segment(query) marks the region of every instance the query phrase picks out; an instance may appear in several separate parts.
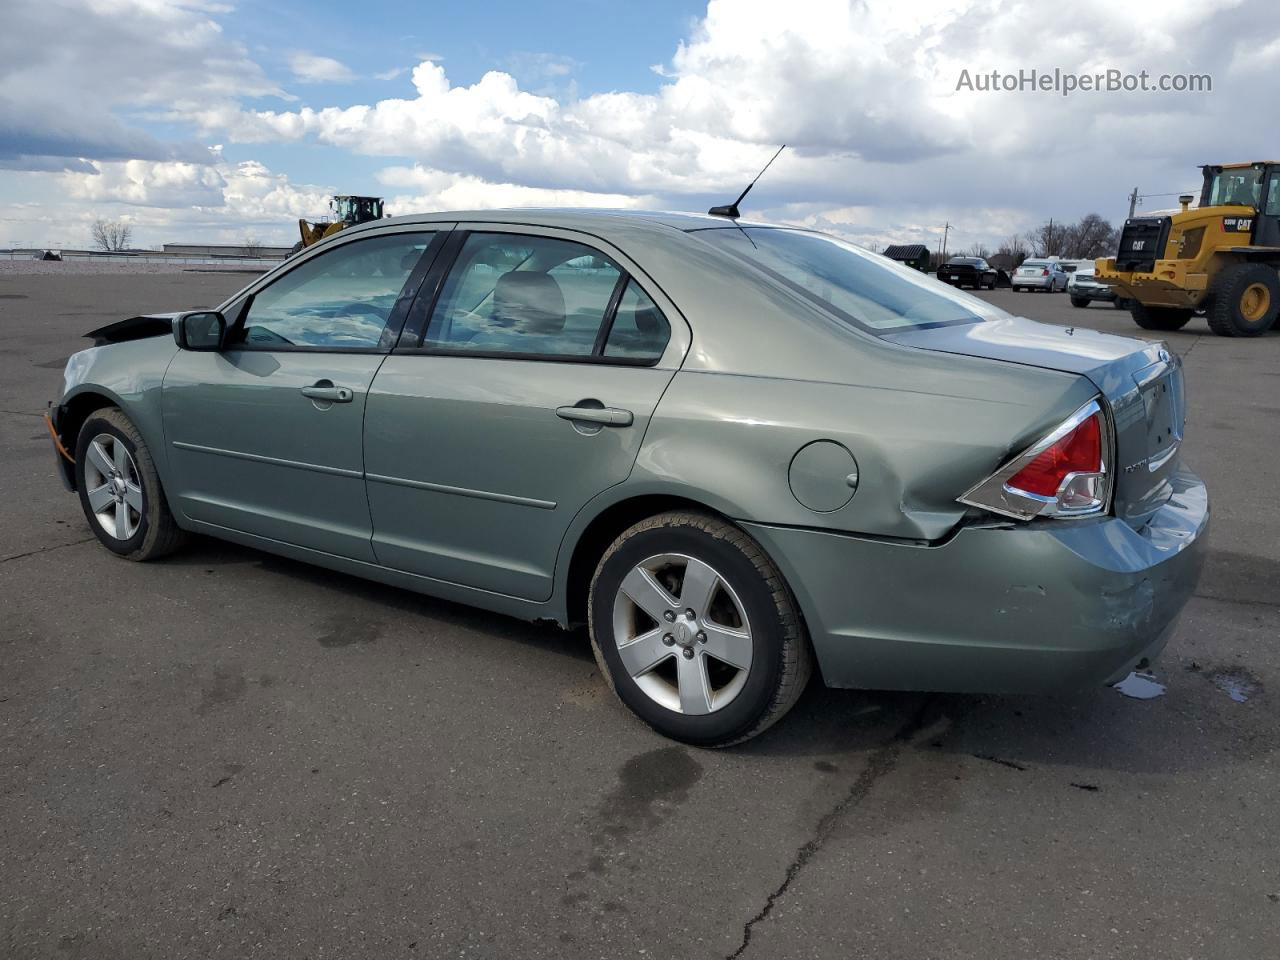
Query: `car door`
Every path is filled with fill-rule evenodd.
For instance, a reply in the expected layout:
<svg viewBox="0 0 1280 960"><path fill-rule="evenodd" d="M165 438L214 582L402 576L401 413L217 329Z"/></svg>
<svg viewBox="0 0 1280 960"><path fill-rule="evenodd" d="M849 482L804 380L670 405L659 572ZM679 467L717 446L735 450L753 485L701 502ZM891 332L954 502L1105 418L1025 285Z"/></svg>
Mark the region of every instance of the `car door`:
<svg viewBox="0 0 1280 960"><path fill-rule="evenodd" d="M169 467L169 495L190 520L349 558L372 561L371 524L364 488L362 433L368 387L394 342L434 248L430 229L383 230L342 240L300 261L226 310L230 326L225 347L219 352L178 351L162 385L162 406Z"/></svg>
<svg viewBox="0 0 1280 960"><path fill-rule="evenodd" d="M587 501L630 474L649 419L689 345L688 327L654 285L614 247L572 232L475 223L455 235L448 272L442 263L423 287L397 349L383 364L369 392L365 439L366 474L375 552L381 564L433 578L532 601L550 597L558 548L571 519Z"/></svg>

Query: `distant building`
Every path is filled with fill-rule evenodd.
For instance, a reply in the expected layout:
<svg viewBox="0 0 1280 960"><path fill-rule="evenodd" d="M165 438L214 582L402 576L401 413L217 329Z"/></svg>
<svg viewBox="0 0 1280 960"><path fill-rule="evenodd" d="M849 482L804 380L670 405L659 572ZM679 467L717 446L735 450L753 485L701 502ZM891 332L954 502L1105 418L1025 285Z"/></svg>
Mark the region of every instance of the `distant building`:
<svg viewBox="0 0 1280 960"><path fill-rule="evenodd" d="M176 256L195 257L254 257L267 258L286 257L293 251L291 246L248 245L242 244L200 244L166 243L162 248L164 254Z"/></svg>
<svg viewBox="0 0 1280 960"><path fill-rule="evenodd" d="M997 253L986 258L989 265L999 270L1003 270L1010 273L1020 264L1020 259L1009 253Z"/></svg>
<svg viewBox="0 0 1280 960"><path fill-rule="evenodd" d="M930 265L930 254L928 248L922 244L908 244L904 245L891 245L885 248L882 254L893 260L904 263L920 271L928 272Z"/></svg>

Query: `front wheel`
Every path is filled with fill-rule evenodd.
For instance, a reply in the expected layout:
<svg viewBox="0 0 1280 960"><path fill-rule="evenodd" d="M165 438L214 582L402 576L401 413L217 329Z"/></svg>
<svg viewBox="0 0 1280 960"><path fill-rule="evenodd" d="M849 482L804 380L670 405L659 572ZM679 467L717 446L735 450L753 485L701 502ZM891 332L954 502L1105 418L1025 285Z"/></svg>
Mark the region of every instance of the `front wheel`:
<svg viewBox="0 0 1280 960"><path fill-rule="evenodd" d="M1136 324L1143 329L1159 331L1172 331L1180 329L1187 324L1193 315L1193 311L1189 309L1149 306L1133 301L1130 305L1131 316Z"/></svg>
<svg viewBox="0 0 1280 960"><path fill-rule="evenodd" d="M1072 306L1078 308L1087 308L1090 302L1089 298L1085 297L1076 296L1072 295L1070 301Z"/></svg>
<svg viewBox="0 0 1280 960"><path fill-rule="evenodd" d="M108 550L127 559L141 561L158 558L178 548L184 538L169 509L149 450L131 420L118 408L105 408L90 415L81 428L77 439L75 468L78 492L82 507L93 533Z"/></svg>
<svg viewBox="0 0 1280 960"><path fill-rule="evenodd" d="M812 656L794 598L778 570L746 532L713 516L689 512L668 512L637 523L619 536L601 559L591 584L588 615L592 645L598 665L617 696L636 715L664 736L700 746L723 747L754 737L780 719L796 702L810 677Z"/></svg>
<svg viewBox="0 0 1280 960"><path fill-rule="evenodd" d="M1223 268L1213 285L1206 319L1213 332L1221 336L1250 337L1262 335L1275 324L1280 306L1280 275L1275 267L1259 263L1239 263Z"/></svg>

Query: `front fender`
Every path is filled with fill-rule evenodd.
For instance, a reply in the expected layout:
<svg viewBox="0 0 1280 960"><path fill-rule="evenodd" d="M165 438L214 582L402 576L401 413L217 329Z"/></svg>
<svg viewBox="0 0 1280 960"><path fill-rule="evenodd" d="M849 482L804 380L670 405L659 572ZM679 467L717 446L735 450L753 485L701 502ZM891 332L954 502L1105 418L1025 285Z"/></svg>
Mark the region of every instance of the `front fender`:
<svg viewBox="0 0 1280 960"><path fill-rule="evenodd" d="M79 430L88 412L106 402L121 409L134 423L147 445L163 485L168 483L168 463L160 401L161 390L165 373L178 350L171 337L153 337L144 339L93 347L75 354L69 359L64 375L64 384L55 419L64 445L70 450L74 449Z"/></svg>

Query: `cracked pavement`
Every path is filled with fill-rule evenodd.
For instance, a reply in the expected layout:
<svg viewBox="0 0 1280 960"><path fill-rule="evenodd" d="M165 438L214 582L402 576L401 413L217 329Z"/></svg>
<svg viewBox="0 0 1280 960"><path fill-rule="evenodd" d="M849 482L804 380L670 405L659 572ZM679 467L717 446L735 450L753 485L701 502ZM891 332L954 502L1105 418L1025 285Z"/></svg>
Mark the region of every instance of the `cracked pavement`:
<svg viewBox="0 0 1280 960"><path fill-rule="evenodd" d="M0 502L0 957L323 957L790 958L1111 957L1262 958L1280 953L1276 746L1280 687L1280 510L1274 494L1280 455L1280 333L1242 342L1211 337L1200 319L1165 339L1186 358L1190 395L1186 458L1209 482L1215 508L1212 559L1157 674L1168 695L1140 703L1107 689L1058 700L809 690L794 713L762 738L728 752L697 751L659 739L618 708L595 671L586 640L207 540L157 565L120 562L91 542L76 500L58 485L41 413L84 330L138 312L216 303L246 277L180 273L0 277L0 476L7 494ZM1074 311L1065 297L996 291L983 296L1042 320L1138 334L1126 315L1103 306Z"/></svg>

